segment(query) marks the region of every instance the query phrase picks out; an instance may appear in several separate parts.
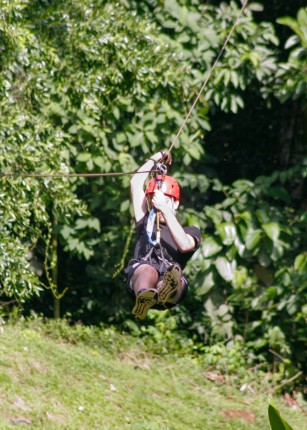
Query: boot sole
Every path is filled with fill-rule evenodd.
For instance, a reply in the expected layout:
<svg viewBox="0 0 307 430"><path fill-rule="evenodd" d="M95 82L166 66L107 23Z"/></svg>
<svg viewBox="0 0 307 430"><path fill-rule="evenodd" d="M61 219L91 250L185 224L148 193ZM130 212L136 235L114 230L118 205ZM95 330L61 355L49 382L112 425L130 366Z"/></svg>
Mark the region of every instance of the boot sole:
<svg viewBox="0 0 307 430"><path fill-rule="evenodd" d="M132 312L136 319L143 320L145 319L148 313L149 309L157 303L158 299L158 294L156 290L145 290L136 296L136 302Z"/></svg>
<svg viewBox="0 0 307 430"><path fill-rule="evenodd" d="M168 300L177 290L179 284L181 280L182 272L179 266L175 265L171 267L165 272L163 279L163 283L159 290L158 288L159 298L159 302L157 303L164 305Z"/></svg>

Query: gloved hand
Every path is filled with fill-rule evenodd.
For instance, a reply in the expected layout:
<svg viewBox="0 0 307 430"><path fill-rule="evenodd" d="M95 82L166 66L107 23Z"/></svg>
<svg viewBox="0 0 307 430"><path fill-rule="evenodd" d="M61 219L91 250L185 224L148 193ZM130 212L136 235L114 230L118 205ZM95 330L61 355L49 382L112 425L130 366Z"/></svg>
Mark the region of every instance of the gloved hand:
<svg viewBox="0 0 307 430"><path fill-rule="evenodd" d="M161 152L160 150L161 158L159 161L162 163L170 165L172 164L172 158L171 154L166 151L162 150Z"/></svg>

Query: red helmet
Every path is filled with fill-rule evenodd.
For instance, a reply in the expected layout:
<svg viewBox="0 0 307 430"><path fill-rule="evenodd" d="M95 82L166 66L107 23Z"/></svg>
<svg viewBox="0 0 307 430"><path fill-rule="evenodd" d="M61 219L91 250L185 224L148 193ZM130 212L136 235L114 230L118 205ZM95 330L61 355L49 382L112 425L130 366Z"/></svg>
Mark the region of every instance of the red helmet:
<svg viewBox="0 0 307 430"><path fill-rule="evenodd" d="M177 200L180 200L180 187L178 183L175 179L170 176L163 176L159 175L155 177L157 178L152 178L149 182L146 188L145 193L146 195L151 194L153 194L157 189L161 189L162 192L166 195L172 197ZM162 181L162 187L160 188L159 182Z"/></svg>

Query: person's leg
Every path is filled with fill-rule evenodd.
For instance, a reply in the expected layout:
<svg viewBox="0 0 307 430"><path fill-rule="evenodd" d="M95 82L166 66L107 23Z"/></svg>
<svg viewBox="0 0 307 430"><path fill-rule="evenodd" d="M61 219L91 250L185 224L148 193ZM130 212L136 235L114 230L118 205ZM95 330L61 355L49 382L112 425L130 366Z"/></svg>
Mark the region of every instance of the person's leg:
<svg viewBox="0 0 307 430"><path fill-rule="evenodd" d="M158 281L159 275L156 269L148 264L141 264L141 265L137 267L132 276L131 281L132 288L136 296L138 294L140 290L156 288L156 285Z"/></svg>
<svg viewBox="0 0 307 430"><path fill-rule="evenodd" d="M145 319L150 308L156 304L158 300L158 293L155 287L157 283L159 276L157 270L153 267L147 264L141 264L135 271L131 279L131 285L135 294L136 298L135 305L132 311L132 313L136 318L141 320Z"/></svg>

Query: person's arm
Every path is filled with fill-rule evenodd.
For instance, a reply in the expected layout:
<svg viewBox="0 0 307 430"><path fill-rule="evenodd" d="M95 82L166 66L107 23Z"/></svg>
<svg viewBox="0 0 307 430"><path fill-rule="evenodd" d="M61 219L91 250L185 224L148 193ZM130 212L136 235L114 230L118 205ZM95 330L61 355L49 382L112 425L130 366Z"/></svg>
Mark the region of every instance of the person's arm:
<svg viewBox="0 0 307 430"><path fill-rule="evenodd" d="M174 241L178 247L179 251L183 253L191 251L195 248L196 244L194 238L188 234L186 234L184 230L173 213L171 209L168 205L165 197L162 191L156 189L152 202L156 209L162 213L165 221L169 229Z"/></svg>
<svg viewBox="0 0 307 430"><path fill-rule="evenodd" d="M165 151L160 151L148 158L144 163L133 176L130 183L130 187L131 197L133 205L134 214L136 222L143 218L147 211L147 204L146 197L144 191L144 184L149 174L148 172L153 168L155 163L161 161L165 156Z"/></svg>

